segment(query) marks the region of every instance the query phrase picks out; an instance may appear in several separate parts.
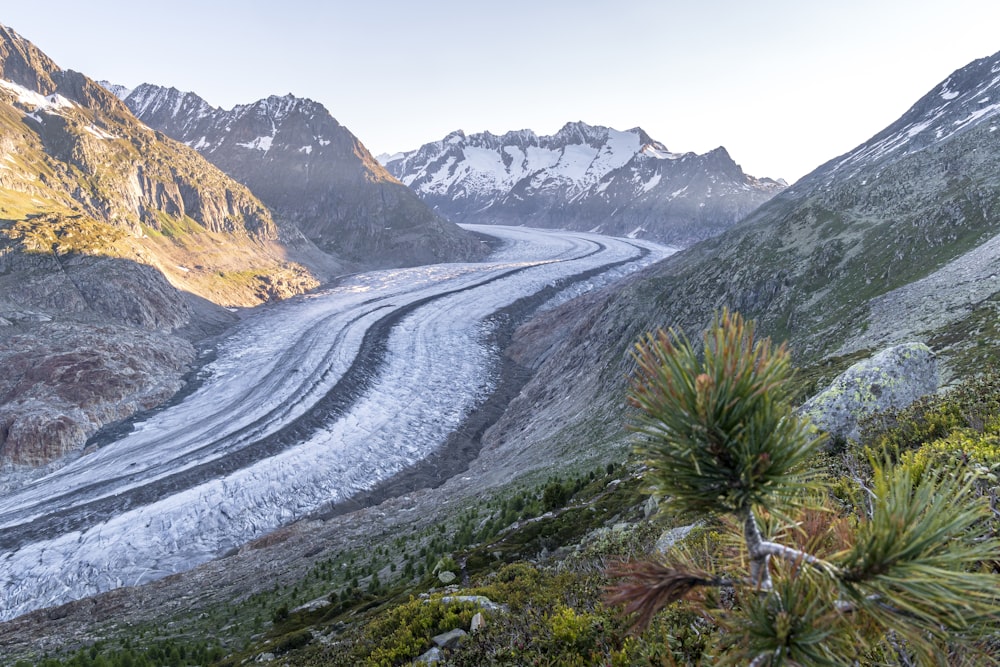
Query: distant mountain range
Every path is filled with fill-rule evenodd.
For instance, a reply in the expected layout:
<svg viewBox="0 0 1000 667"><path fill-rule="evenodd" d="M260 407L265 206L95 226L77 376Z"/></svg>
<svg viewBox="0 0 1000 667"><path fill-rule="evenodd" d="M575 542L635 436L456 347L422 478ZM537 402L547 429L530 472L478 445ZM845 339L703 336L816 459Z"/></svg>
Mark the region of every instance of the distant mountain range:
<svg viewBox="0 0 1000 667"><path fill-rule="evenodd" d="M433 213L410 191L388 173L349 130L338 123L320 103L291 96L271 97L227 110L211 107L199 95L144 83L133 90L108 85L142 122L195 149L233 178L248 186L273 212L277 220L291 223L321 248L362 267L388 267L474 259L484 255L479 240Z"/></svg>
<svg viewBox="0 0 1000 667"><path fill-rule="evenodd" d="M415 191L432 208L453 221L504 224L591 230L611 235L646 237L677 245L687 245L725 230L786 187L785 182L748 176L721 147L702 155L673 153L639 128L623 131L577 122L569 123L553 136L539 136L527 129L498 136L487 132L470 135L458 131L414 151L379 158L390 172Z"/></svg>

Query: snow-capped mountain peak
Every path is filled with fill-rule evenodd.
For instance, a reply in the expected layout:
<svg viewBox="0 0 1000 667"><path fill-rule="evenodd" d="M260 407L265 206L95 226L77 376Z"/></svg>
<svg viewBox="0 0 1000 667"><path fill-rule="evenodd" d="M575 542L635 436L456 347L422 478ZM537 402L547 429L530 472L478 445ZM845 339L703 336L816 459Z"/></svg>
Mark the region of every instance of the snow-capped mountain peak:
<svg viewBox="0 0 1000 667"><path fill-rule="evenodd" d="M555 134L540 136L530 130L511 131L499 136L490 132L467 135L460 130L416 150L383 157L386 168L441 213L455 221L526 224L596 230L612 234L644 234L668 243L681 244L709 236L728 226L783 188L774 181L746 176L722 148L702 156L673 153L638 127L623 131L577 121L566 124ZM694 194L707 191L714 186L715 202L726 200L727 192L734 193L724 213L717 205L707 206ZM684 220L674 219L659 208L668 201L676 213L685 208ZM691 179L705 180L706 185L694 187ZM705 173L714 173L711 187Z"/></svg>
<svg viewBox="0 0 1000 667"><path fill-rule="evenodd" d="M468 198L485 197L493 200L502 190L508 190L528 177L548 181L554 179L573 192L582 190L597 182L609 172L622 166L632 159L642 147L641 143L645 133L637 129L624 132L578 122L567 124L552 136L539 136L530 130L511 131L499 136L489 132L467 135L460 130L450 133L441 141L428 144L415 151L388 157L385 164L390 171L398 170L404 183L420 191L443 192L460 181L466 183L461 196Z"/></svg>
<svg viewBox="0 0 1000 667"><path fill-rule="evenodd" d="M104 88L116 96L120 100L124 101L133 90L123 85L113 83L106 80L99 80L97 83Z"/></svg>

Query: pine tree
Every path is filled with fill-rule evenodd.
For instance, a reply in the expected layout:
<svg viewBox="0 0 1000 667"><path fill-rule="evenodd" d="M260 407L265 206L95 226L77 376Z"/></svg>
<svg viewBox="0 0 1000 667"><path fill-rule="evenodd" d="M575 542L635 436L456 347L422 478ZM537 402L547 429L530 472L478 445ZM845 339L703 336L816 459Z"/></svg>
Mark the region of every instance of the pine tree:
<svg viewBox="0 0 1000 667"><path fill-rule="evenodd" d="M959 646L975 652L1000 621L1000 578L987 566L1000 556L1000 544L989 528L990 508L974 490L975 478L958 466L919 475L880 456L869 461L869 511L841 517L823 509L826 484L816 465L824 438L793 410L790 357L786 346L774 347L768 339L755 340L753 326L737 314L722 311L705 334L700 352L675 330L647 335L634 349L638 368L628 396L639 414L633 428L641 435L636 449L646 462L648 486L680 512L718 519L734 533L742 554L721 567L678 549L670 562L659 560L621 564L610 572L617 580L607 599L633 614L638 628L646 627L658 611L681 598L693 599L720 629L714 664L785 665L852 665L878 649L897 655L904 664L948 664L948 650ZM733 604L706 603L719 596L698 594L721 588L733 592Z"/></svg>

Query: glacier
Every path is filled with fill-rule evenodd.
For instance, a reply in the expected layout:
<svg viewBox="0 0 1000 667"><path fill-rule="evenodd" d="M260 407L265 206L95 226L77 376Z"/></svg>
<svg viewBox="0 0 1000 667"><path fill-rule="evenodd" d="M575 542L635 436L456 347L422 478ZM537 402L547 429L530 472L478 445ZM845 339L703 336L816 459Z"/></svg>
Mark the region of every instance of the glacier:
<svg viewBox="0 0 1000 667"><path fill-rule="evenodd" d="M529 228L465 225L467 229L500 238L504 243L486 261L378 271L350 276L331 286L255 312L217 343L192 392L136 423L130 433L0 497L0 620L123 586L137 585L191 568L321 508L337 504L388 479L435 451L489 395L497 380L502 352L491 340L494 314L527 296L558 287L546 308L667 257L674 249L644 240L610 238L586 232L544 231Z"/></svg>

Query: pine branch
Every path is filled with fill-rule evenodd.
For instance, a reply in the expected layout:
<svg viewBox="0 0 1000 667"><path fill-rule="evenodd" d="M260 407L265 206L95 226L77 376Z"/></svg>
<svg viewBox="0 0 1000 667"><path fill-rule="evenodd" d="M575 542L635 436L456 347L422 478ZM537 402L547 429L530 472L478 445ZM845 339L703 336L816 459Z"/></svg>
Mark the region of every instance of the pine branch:
<svg viewBox="0 0 1000 667"><path fill-rule="evenodd" d="M652 561L618 562L608 570L609 578L622 580L606 590L605 601L608 605L623 605L626 615L636 615L632 626L633 632L640 632L649 626L655 614L670 604L683 598L698 587L732 587L737 583L732 580L701 572L696 572L680 567L673 567Z"/></svg>
<svg viewBox="0 0 1000 667"><path fill-rule="evenodd" d="M804 563L808 564L825 573L832 575L839 575L839 570L835 566L804 551L769 541L763 541L757 545L757 554L774 556L787 561L792 564Z"/></svg>
<svg viewBox="0 0 1000 667"><path fill-rule="evenodd" d="M765 542L762 536L755 516L751 508L746 508L742 516L744 538L750 559L750 578L754 585L761 590L766 591L771 590L772 585L769 567L769 553L762 551L762 546Z"/></svg>

